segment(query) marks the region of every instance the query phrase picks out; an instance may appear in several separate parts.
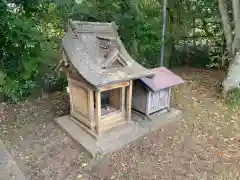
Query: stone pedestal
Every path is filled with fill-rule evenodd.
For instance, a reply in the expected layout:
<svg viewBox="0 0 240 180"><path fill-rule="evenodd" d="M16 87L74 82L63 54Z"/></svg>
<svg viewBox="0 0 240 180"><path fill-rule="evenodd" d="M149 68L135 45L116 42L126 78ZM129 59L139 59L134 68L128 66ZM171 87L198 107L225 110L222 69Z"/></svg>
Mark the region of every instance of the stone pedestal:
<svg viewBox="0 0 240 180"><path fill-rule="evenodd" d="M157 130L168 123L181 119L180 118L181 111L174 109L170 109L170 112L158 113L148 116L147 120L143 120L144 118L138 115L133 113L133 118L132 116L133 121L130 123L124 124L110 131L105 133L98 139L95 138L78 126L75 122L71 120L70 116L65 116L55 119L56 123L76 142L80 145L84 147L89 154L94 158L98 156L105 155L105 154L114 152L119 150L129 143L130 143L139 138Z"/></svg>

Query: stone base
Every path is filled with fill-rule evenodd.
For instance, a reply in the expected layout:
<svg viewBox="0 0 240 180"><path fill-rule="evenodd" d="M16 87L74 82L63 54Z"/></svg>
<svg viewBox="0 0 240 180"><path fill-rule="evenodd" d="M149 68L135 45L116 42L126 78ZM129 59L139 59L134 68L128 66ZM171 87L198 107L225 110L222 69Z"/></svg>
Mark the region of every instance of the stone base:
<svg viewBox="0 0 240 180"><path fill-rule="evenodd" d="M133 120L131 123L127 123L118 127L113 129L107 133L103 134L101 138L97 140L71 120L70 116L64 116L56 119L56 123L74 140L79 144L83 146L92 157L95 158L99 155L104 155L108 153L114 152L122 148L127 144L141 137L146 135L159 129L164 125L171 122L179 119L181 113L179 110L171 109L170 108L170 112L158 113L152 115L148 117L149 120L143 120L144 118L138 115L133 113Z"/></svg>
<svg viewBox="0 0 240 180"><path fill-rule="evenodd" d="M1 141L0 142L0 180L25 180L25 178L21 170L20 170L10 154L9 153L5 148Z"/></svg>

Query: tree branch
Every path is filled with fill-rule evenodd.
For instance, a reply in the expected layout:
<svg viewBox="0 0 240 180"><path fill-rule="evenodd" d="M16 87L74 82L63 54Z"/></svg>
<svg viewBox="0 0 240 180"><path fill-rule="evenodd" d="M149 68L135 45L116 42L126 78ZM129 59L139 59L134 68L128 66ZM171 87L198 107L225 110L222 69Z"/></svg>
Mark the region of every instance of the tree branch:
<svg viewBox="0 0 240 180"><path fill-rule="evenodd" d="M234 17L235 29L235 36L239 36L240 34L239 30L240 28L240 5L239 0L232 0L233 13Z"/></svg>
<svg viewBox="0 0 240 180"><path fill-rule="evenodd" d="M226 0L218 0L220 14L221 14L222 23L224 31L224 34L226 42L227 48L229 55L233 56L235 54L232 54L233 50L232 52L232 45L233 41L232 30L230 23L227 7L225 1Z"/></svg>

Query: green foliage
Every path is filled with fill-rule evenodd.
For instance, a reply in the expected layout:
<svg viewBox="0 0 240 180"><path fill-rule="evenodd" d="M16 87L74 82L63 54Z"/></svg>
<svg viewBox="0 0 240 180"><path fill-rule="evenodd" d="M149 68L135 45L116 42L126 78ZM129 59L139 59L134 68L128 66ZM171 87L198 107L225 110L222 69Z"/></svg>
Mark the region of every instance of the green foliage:
<svg viewBox="0 0 240 180"><path fill-rule="evenodd" d="M176 49L170 58L171 63L171 67L177 67L181 66L188 65L192 67L199 68L206 68L211 62L208 50L209 49L203 46L193 47L191 46L184 50L182 49Z"/></svg>
<svg viewBox="0 0 240 180"><path fill-rule="evenodd" d="M63 34L63 30L57 26L61 23L58 19L56 11L56 5L53 3L47 3L44 1L16 1L16 4L12 4L12 6L1 1L0 26L0 34L2 35L0 39L0 54L2 54L0 61L0 90L5 99L16 101L20 100L29 94L35 88L40 87L39 82L50 78L49 73L53 74L52 70L56 62L57 53L59 50L59 41Z"/></svg>
<svg viewBox="0 0 240 180"><path fill-rule="evenodd" d="M159 60L161 43L162 17L162 0L71 0L67 1L55 0L0 0L0 53L2 56L0 58L0 99L9 99L14 101L18 101L29 95L38 93L35 91L53 91L64 87L66 81L60 74L53 71L59 59L60 43L68 19L94 21L115 21L119 27L119 33L122 39L130 53L136 60L147 67L154 67L159 66ZM203 43L201 42L194 48L188 46L187 50L182 48L181 38L193 35L192 30L196 29L196 35L211 36L218 34L220 38L222 32L220 26L210 22L219 19L215 0L203 0L197 1L187 0L177 0L173 1L168 1L167 16L167 24L165 46L165 66L178 66L189 62L185 59L192 59L189 64L193 66L200 67L213 63L220 63L221 52L212 55L208 49L223 39L211 41L207 49L203 49Z"/></svg>
<svg viewBox="0 0 240 180"><path fill-rule="evenodd" d="M6 76L5 73L4 73L0 71L0 85L4 85Z"/></svg>
<svg viewBox="0 0 240 180"><path fill-rule="evenodd" d="M119 26L119 32L121 37L127 48L130 52L133 57L142 64L148 67L155 67L159 65L160 49L161 45L162 17L162 6L161 1L153 0L149 1L143 0L97 0L93 1L84 1L73 9L72 16L73 19L81 20L96 21L115 21ZM183 1L179 1L173 2L171 1L168 6L169 6L167 23L166 46L166 51L170 51L172 48L167 45L172 42L172 40L187 33L187 29L191 28L187 22L186 18L181 20L180 17L191 17L190 11L180 10L185 7L182 5Z"/></svg>

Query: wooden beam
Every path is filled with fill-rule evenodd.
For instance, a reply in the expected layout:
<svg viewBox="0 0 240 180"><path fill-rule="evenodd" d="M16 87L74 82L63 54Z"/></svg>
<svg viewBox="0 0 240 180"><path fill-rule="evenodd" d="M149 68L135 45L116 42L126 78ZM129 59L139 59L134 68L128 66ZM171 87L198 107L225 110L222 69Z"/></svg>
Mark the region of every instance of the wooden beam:
<svg viewBox="0 0 240 180"><path fill-rule="evenodd" d="M130 122L131 120L131 115L132 101L132 81L130 81L129 86L127 88L127 92L126 96L127 94L126 101L126 112L127 114L126 113L127 117L126 115L128 121Z"/></svg>
<svg viewBox="0 0 240 180"><path fill-rule="evenodd" d="M95 104L96 102L95 107L95 112L96 126L96 130L98 135L101 136L102 132L101 121L101 92L97 91L96 93L95 91Z"/></svg>
<svg viewBox="0 0 240 180"><path fill-rule="evenodd" d="M118 88L123 87L129 86L129 82L118 82L120 83L116 83L114 84L108 85L101 87L100 86L100 90L101 92L109 90Z"/></svg>

